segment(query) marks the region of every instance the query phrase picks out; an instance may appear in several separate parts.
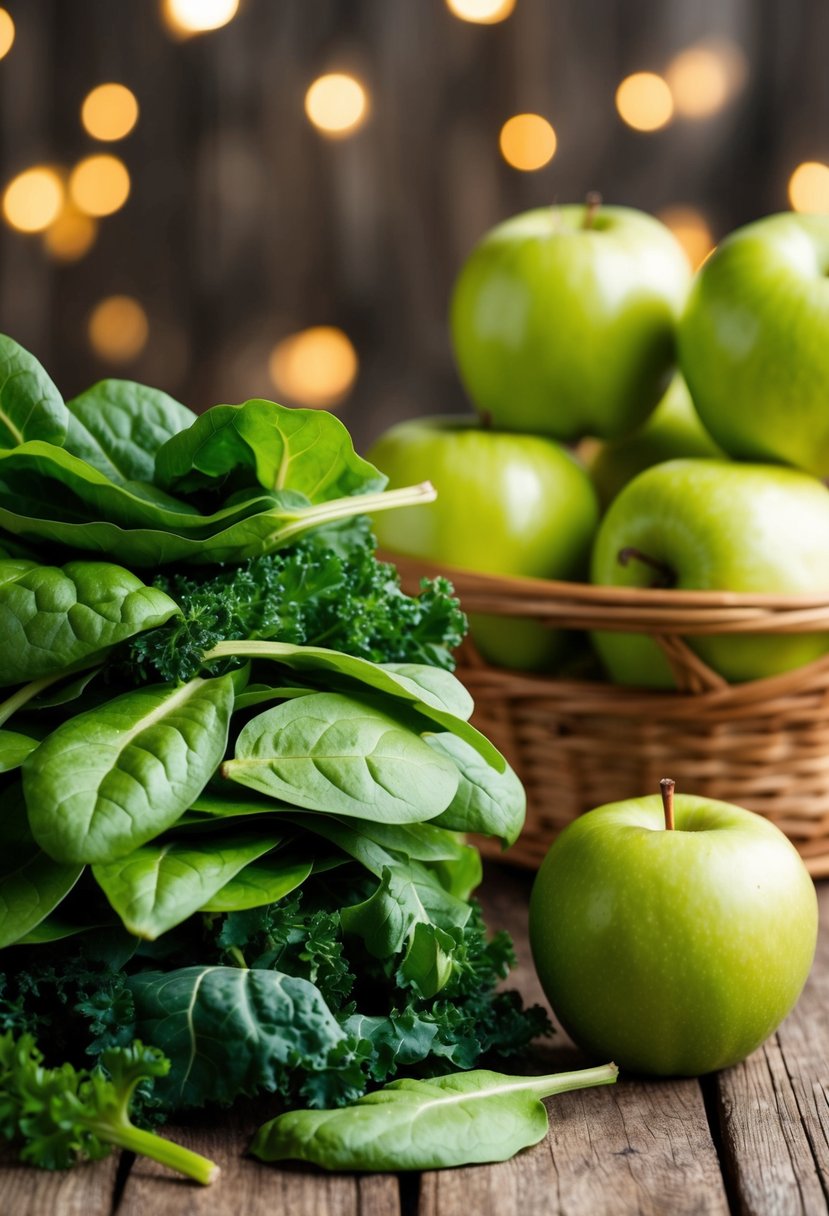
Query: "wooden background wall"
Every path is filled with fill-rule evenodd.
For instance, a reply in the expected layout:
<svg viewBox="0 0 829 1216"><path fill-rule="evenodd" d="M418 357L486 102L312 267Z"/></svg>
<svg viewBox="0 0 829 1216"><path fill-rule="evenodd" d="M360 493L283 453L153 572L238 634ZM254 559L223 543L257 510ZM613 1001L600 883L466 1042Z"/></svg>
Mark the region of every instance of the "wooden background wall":
<svg viewBox="0 0 829 1216"><path fill-rule="evenodd" d="M337 324L350 336L360 354L360 379L340 412L362 445L394 418L465 407L452 368L445 323L449 286L466 252L486 228L514 211L599 189L606 199L654 210L672 203L695 203L707 213L717 236L751 218L786 207L786 181L795 163L829 153L829 6L821 0L521 0L509 21L488 28L453 19L442 0L244 0L237 19L220 31L183 42L172 41L162 26L156 0L4 0L18 27L15 48L0 64L0 183L35 161L72 162L93 148L77 117L84 94L100 81L119 80L134 90L142 108L137 130L115 149L132 173L132 195L122 211L103 222L97 243L83 261L55 267L37 239L2 228L0 235L0 326L38 354L67 394L108 373L156 383L195 407L275 393L267 377L267 357L278 337L308 325ZM661 68L672 53L701 37L726 36L741 44L749 62L748 82L737 101L715 120L642 135L623 127L613 108L614 87L631 70ZM352 140L327 141L303 117L303 92L316 73L334 68L354 69L371 89L372 118ZM127 367L106 366L89 350L86 321L95 302L116 292L134 295L150 315L150 339L144 352ZM505 165L497 151L498 130L510 113L534 109L550 118L559 135L559 151L548 168L521 174Z"/></svg>

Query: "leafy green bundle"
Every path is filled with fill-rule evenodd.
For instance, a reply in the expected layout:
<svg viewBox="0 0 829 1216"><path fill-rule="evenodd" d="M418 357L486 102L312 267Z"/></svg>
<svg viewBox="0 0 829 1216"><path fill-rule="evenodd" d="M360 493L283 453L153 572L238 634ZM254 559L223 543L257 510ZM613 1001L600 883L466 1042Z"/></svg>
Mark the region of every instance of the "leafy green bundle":
<svg viewBox="0 0 829 1216"><path fill-rule="evenodd" d="M338 1105L395 1076L471 1068L487 1053L509 1055L547 1027L546 1017L495 989L513 961L508 939L489 940L471 894L480 880L480 857L459 834L477 831L511 843L523 825L523 788L499 752L471 724L472 699L447 669L465 623L447 584L437 581L413 598L402 594L394 569L376 561L364 512L430 498L430 486L384 494L382 475L354 453L346 429L330 415L257 401L213 408L197 419L162 393L126 382L106 381L66 404L36 361L7 338L0 338L0 634L0 789L5 813L0 824L0 1029L47 1042L57 1064L93 1057L109 1069L135 1039L161 1050L171 1066L138 1101L162 1118L181 1108L266 1091L313 1106ZM164 567L152 586L136 571Z"/></svg>

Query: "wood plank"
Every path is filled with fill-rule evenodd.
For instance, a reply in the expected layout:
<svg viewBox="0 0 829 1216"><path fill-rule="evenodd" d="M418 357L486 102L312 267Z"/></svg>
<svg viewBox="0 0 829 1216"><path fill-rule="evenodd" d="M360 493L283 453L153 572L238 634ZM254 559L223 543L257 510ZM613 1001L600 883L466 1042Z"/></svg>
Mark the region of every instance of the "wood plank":
<svg viewBox="0 0 829 1216"><path fill-rule="evenodd" d="M798 1006L768 1043L741 1065L724 1072L716 1079L726 1165L744 1216L799 1216L818 1216L829 1211L829 1066L826 1059L829 1042L829 884L820 884L821 930L815 964Z"/></svg>
<svg viewBox="0 0 829 1216"><path fill-rule="evenodd" d="M149 1213L174 1212L179 1216L273 1216L274 1212L286 1212L293 1216L401 1216L398 1180L390 1175L357 1176L328 1174L307 1168L271 1167L244 1155L256 1128L269 1114L266 1103L257 1102L243 1112L202 1118L191 1126L166 1128L164 1134L219 1163L222 1171L215 1184L205 1188L174 1176L169 1171L144 1158L137 1160L129 1173L117 1216L145 1216Z"/></svg>
<svg viewBox="0 0 829 1216"><path fill-rule="evenodd" d="M101 1161L78 1166L68 1171L46 1171L22 1165L0 1164L0 1212L7 1216L102 1216L109 1216L113 1212L115 1187L119 1153Z"/></svg>
<svg viewBox="0 0 829 1216"><path fill-rule="evenodd" d="M547 1101L552 1126L546 1140L505 1164L426 1173L421 1186L419 1216L446 1216L450 1213L473 1212L478 1216L529 1216L565 1213L575 1216L625 1216L629 1214L726 1216L728 1205L716 1150L710 1133L701 1088L697 1081L634 1082L622 1081L611 1087L566 1094ZM520 963L512 979L527 1000L544 1002L527 943L526 914L531 875L490 866L482 894L490 929L507 928L513 935ZM580 1067L588 1064L559 1027L554 1043L533 1053L533 1061L519 1065L538 1072Z"/></svg>

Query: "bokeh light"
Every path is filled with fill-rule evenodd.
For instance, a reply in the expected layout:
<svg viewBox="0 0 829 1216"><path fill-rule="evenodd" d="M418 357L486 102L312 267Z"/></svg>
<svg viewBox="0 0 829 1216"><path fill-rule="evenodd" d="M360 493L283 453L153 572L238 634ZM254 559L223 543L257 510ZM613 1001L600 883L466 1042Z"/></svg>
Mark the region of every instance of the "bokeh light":
<svg viewBox="0 0 829 1216"><path fill-rule="evenodd" d="M350 135L364 123L368 110L368 94L362 83L351 75L343 73L332 73L317 77L309 87L305 96L305 112L311 123L331 137L340 137Z"/></svg>
<svg viewBox="0 0 829 1216"><path fill-rule="evenodd" d="M43 239L46 250L56 261L69 263L77 261L87 253L94 243L97 233L97 222L71 206L65 206L54 222L46 229Z"/></svg>
<svg viewBox="0 0 829 1216"><path fill-rule="evenodd" d="M37 166L20 173L6 187L3 197L3 213L8 224L19 231L30 233L43 231L53 223L59 214L63 203L64 189L60 176L55 170L46 166Z"/></svg>
<svg viewBox="0 0 829 1216"><path fill-rule="evenodd" d="M788 187L788 193L791 206L797 212L829 212L829 165L815 160L799 164L790 176Z"/></svg>
<svg viewBox="0 0 829 1216"><path fill-rule="evenodd" d="M139 107L135 96L130 89L120 83L106 83L93 88L82 103L81 116L82 123L89 135L96 139L104 141L113 141L122 139L132 131L138 119Z"/></svg>
<svg viewBox="0 0 829 1216"><path fill-rule="evenodd" d="M115 295L101 300L95 307L89 317L88 332L91 347L99 357L113 363L128 363L137 357L145 347L149 334L149 324L146 312L140 303L132 297L124 295Z"/></svg>
<svg viewBox="0 0 829 1216"><path fill-rule="evenodd" d="M514 11L516 0L446 0L447 7L453 15L465 21L480 24L494 24L505 20Z"/></svg>
<svg viewBox="0 0 829 1216"><path fill-rule="evenodd" d="M343 331L334 327L321 326L310 328L288 336L281 340L272 352L269 361L269 370L272 381L278 392L296 402L311 407L331 407L341 402L351 389L358 371L358 358L352 343Z"/></svg>
<svg viewBox="0 0 829 1216"><path fill-rule="evenodd" d="M675 55L666 69L665 76L670 89L677 114L692 119L708 118L723 108L743 85L747 71L745 55L736 44L724 41L695 43Z"/></svg>
<svg viewBox="0 0 829 1216"><path fill-rule="evenodd" d="M701 211L688 205L677 204L665 208L657 213L657 217L670 229L684 250L693 268L697 268L711 252L715 244L714 237L707 219Z"/></svg>
<svg viewBox="0 0 829 1216"><path fill-rule="evenodd" d="M557 145L557 137L551 124L539 114L525 113L513 116L503 126L500 133L499 144L503 157L512 167L524 171L533 171L541 168L553 158Z"/></svg>
<svg viewBox="0 0 829 1216"><path fill-rule="evenodd" d="M185 37L218 29L226 25L236 16L239 6L239 0L162 0L162 14L168 29L176 35Z"/></svg>
<svg viewBox="0 0 829 1216"><path fill-rule="evenodd" d="M4 58L12 48L15 38L15 27L13 19L6 9L0 7L0 59Z"/></svg>
<svg viewBox="0 0 829 1216"><path fill-rule="evenodd" d="M669 122L673 114L673 102L671 92L666 81L656 73L648 72L637 72L625 78L617 88L615 99L617 110L623 121L635 130L647 132L658 130Z"/></svg>
<svg viewBox="0 0 829 1216"><path fill-rule="evenodd" d="M131 185L129 174L123 161L106 153L85 158L72 171L69 181L69 189L72 200L80 210L91 216L100 217L112 214L121 208L128 199Z"/></svg>

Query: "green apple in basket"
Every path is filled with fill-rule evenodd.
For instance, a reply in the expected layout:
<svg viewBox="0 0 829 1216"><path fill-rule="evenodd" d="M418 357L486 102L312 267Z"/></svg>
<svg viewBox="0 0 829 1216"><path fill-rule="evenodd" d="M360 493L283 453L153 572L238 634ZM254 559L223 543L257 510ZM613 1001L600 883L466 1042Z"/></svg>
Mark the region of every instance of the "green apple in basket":
<svg viewBox="0 0 829 1216"><path fill-rule="evenodd" d="M405 508L374 518L374 526L380 545L394 553L484 573L570 580L586 577L591 546L598 521L598 502L592 485L582 466L558 444L543 437L500 432L478 425L474 418L422 418L395 425L377 440L368 456L389 478L390 487L428 479L437 489L437 501L412 510ZM547 630L536 622L478 615L470 621L472 636L484 657L497 664L522 669L540 669L555 662L563 649L562 632Z"/></svg>
<svg viewBox="0 0 829 1216"><path fill-rule="evenodd" d="M829 215L788 213L765 218L731 234L704 263L696 279L679 332L680 362L702 422L726 452L741 459L787 462L823 478L829 475Z"/></svg>
<svg viewBox="0 0 829 1216"><path fill-rule="evenodd" d="M650 587L791 595L829 595L829 489L816 479L798 470L765 465L744 465L717 460L679 459L649 468L629 483L612 503L600 527L593 552L592 581L603 586ZM707 635L685 639L706 663L731 683L780 674L819 658L829 647L827 632L796 633ZM671 688L674 679L659 645L646 635L621 632L595 633L593 641L611 678L620 684Z"/></svg>
<svg viewBox="0 0 829 1216"><path fill-rule="evenodd" d="M675 360L675 331L692 275L687 258L671 232L656 219L634 209L601 205L593 199L588 204L549 206L512 217L489 232L470 254L458 278L451 305L451 335L460 376L476 408L498 428L547 435L566 442L588 435L611 439L636 429L655 407L666 388Z"/></svg>
<svg viewBox="0 0 829 1216"><path fill-rule="evenodd" d="M558 1018L579 1045L597 1058L613 1058L623 1070L661 1075L696 1075L729 1066L744 1058L774 1031L798 999L814 957L818 920L815 888L795 848L772 822L734 805L689 795L677 797L673 820L669 817L673 782L664 782L666 812L658 795L606 805L575 819L554 842L535 880L530 907L531 945L540 980Z"/></svg>
<svg viewBox="0 0 829 1216"><path fill-rule="evenodd" d="M579 449L603 506L607 506L625 485L644 469L671 459L683 457L717 458L725 455L705 430L696 412L687 387L681 375L677 374L656 409L639 429L627 436L609 441L584 440Z"/></svg>

